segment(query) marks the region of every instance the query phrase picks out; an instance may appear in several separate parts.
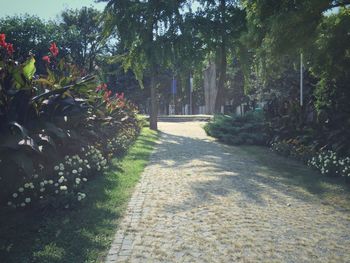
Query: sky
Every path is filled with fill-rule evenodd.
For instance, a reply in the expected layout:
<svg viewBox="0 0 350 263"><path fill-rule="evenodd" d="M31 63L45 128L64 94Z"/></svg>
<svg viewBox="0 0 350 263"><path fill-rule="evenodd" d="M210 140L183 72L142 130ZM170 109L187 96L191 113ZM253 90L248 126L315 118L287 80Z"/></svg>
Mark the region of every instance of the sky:
<svg viewBox="0 0 350 263"><path fill-rule="evenodd" d="M99 10L103 10L107 2L99 3L94 3L94 0L0 0L0 19L7 16L20 15L26 13L31 15L35 15L45 20L55 19L62 11L68 8L79 9L84 6L92 6Z"/></svg>

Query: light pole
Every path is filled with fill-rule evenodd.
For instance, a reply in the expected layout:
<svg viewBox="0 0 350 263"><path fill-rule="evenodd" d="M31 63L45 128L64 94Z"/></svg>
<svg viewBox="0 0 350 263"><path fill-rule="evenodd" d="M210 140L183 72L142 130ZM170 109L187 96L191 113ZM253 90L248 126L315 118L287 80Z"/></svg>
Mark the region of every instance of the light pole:
<svg viewBox="0 0 350 263"><path fill-rule="evenodd" d="M174 75L172 81L171 86L172 100L171 111L169 108L169 114L171 115L175 115L175 96L177 88L176 85L176 80Z"/></svg>
<svg viewBox="0 0 350 263"><path fill-rule="evenodd" d="M303 104L303 55L304 54L300 53L300 105L302 108Z"/></svg>
<svg viewBox="0 0 350 263"><path fill-rule="evenodd" d="M193 84L193 78L191 72L190 75L190 110L189 112L191 116L192 114L192 98Z"/></svg>

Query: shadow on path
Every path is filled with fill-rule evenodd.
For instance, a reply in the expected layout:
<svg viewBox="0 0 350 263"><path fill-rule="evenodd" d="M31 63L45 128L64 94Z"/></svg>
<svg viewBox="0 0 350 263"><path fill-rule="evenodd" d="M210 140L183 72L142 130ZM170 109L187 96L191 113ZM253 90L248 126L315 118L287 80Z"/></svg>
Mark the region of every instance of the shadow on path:
<svg viewBox="0 0 350 263"><path fill-rule="evenodd" d="M307 202L319 201L339 209L339 204L329 203L323 199L330 192L336 190L343 192L344 204L350 204L350 187L338 178L329 178L322 176L301 163L279 156L267 148L250 146L241 147L225 145L209 139L186 137L162 132L157 154L158 158L152 161L164 168L180 169L186 167L195 170L213 178L208 181L194 182L191 186L196 196L195 200L186 200L185 208L190 204L197 205L201 202L205 202L212 196L226 196L233 192L238 192L245 197L241 201L241 206L248 205L253 202L261 206L267 206L262 195L267 195L281 205L285 205L290 201L289 197ZM195 160L201 160L201 164L196 167Z"/></svg>

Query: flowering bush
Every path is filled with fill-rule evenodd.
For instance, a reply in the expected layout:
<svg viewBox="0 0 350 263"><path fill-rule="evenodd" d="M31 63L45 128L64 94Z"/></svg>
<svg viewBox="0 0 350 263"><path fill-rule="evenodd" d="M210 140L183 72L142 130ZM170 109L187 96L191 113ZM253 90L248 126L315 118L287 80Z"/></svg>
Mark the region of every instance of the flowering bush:
<svg viewBox="0 0 350 263"><path fill-rule="evenodd" d="M0 33L0 171L0 205L17 208L27 207L31 205L36 205L56 207L66 207L85 198L84 184L95 176L101 175L108 167L107 157L115 156L117 152L124 152L140 130L136 116L137 111L135 107L124 98L124 93L113 95L104 83L95 90L96 84L93 76L82 77L79 69L72 63L68 63L64 58L58 59L59 50L56 43L51 43L48 54L42 58L46 62L47 70L47 76L36 76L35 60L32 56L22 64L15 62L13 56L14 47L5 41L5 35ZM106 145L112 146L109 150Z"/></svg>
<svg viewBox="0 0 350 263"><path fill-rule="evenodd" d="M309 166L318 170L321 174L334 177L337 176L350 177L350 157L343 157L338 156L336 152L329 150L325 151L321 149L318 153L312 146L306 146L302 144L299 140L295 139L286 140L276 141L271 144L271 149L280 153L285 156L290 156L294 158L302 161Z"/></svg>
<svg viewBox="0 0 350 263"><path fill-rule="evenodd" d="M89 169L90 169L94 172L101 172L105 171L108 167L107 164L107 160L103 155L101 151L97 148L93 146L88 146L87 149L83 148L82 149L83 154L84 152L84 156L85 160L87 160L89 164Z"/></svg>
<svg viewBox="0 0 350 263"><path fill-rule="evenodd" d="M125 131L123 132L122 132L117 136L108 140L107 141L107 151L112 154L114 154L121 155L125 153L130 145L133 141L137 134L135 133L137 132L130 132L129 134Z"/></svg>
<svg viewBox="0 0 350 263"><path fill-rule="evenodd" d="M350 159L349 157L341 158L334 152L330 150L326 151L324 151L319 154L308 161L308 165L311 167L315 168L321 172L321 174L327 175L330 176L337 176L350 177Z"/></svg>
<svg viewBox="0 0 350 263"><path fill-rule="evenodd" d="M12 207L24 207L34 203L40 203L46 206L54 203L55 206L62 205L68 205L76 200L81 201L87 195L80 192L84 183L88 181L87 177L89 174L91 168L87 159L82 160L78 154L73 156L66 156L63 162L56 164L52 170L52 172L48 178L42 179L45 175L37 173L32 176L32 178L19 187L17 191L12 194L10 199L7 204ZM58 202L53 202L53 200L58 200Z"/></svg>
<svg viewBox="0 0 350 263"><path fill-rule="evenodd" d="M296 139L290 139L288 140L275 140L275 141L271 143L271 149L285 156L290 156L294 158L304 162L307 163L310 158L315 155L315 151L313 147L304 145L300 140Z"/></svg>

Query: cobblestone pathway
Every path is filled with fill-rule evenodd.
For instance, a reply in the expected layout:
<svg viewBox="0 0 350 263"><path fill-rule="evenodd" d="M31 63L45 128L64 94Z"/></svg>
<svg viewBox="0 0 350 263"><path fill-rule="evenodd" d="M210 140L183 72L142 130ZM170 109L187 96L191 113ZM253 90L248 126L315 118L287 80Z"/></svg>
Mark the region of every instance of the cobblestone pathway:
<svg viewBox="0 0 350 263"><path fill-rule="evenodd" d="M265 175L261 166L239 148L222 145L206 136L199 123L160 123L161 137L149 164L136 188L107 257L106 262L220 262L350 262L350 213L322 203L317 197L294 186L284 184Z"/></svg>

